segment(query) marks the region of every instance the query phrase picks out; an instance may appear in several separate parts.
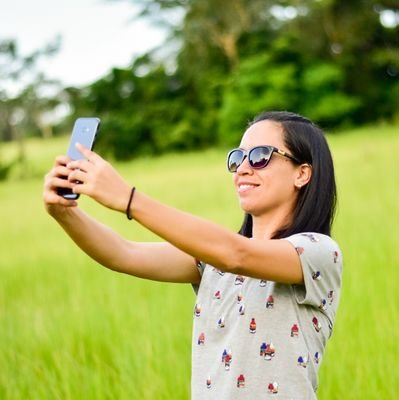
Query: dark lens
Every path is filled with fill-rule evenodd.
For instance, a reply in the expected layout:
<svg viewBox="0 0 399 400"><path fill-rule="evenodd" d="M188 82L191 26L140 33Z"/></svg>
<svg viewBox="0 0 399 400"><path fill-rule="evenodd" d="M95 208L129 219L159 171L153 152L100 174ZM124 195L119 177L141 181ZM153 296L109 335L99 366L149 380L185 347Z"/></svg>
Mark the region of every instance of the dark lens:
<svg viewBox="0 0 399 400"><path fill-rule="evenodd" d="M228 170L231 172L236 172L238 167L241 165L244 156L242 151L238 149L231 151L228 157Z"/></svg>
<svg viewBox="0 0 399 400"><path fill-rule="evenodd" d="M260 147L257 147L252 149L249 154L249 162L252 168L259 169L266 167L270 159L272 151L272 149L268 147L264 146Z"/></svg>

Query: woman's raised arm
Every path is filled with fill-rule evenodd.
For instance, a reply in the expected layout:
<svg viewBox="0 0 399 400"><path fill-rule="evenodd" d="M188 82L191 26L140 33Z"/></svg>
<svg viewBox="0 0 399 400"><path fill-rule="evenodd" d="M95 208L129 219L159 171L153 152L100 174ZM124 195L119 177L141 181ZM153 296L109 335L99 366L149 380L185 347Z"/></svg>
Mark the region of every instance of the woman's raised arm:
<svg viewBox="0 0 399 400"><path fill-rule="evenodd" d="M57 158L53 169L46 175L44 187L43 198L46 210L61 226L74 242L87 254L96 261L110 269L143 278L162 281L175 282L198 283L201 278L196 267L194 258L166 242L151 243L135 242L126 240L110 228L92 218L77 207L77 202L64 199L57 194L57 187L64 187L72 188L75 184L61 178L69 175L70 170L65 166L70 160L62 156Z"/></svg>

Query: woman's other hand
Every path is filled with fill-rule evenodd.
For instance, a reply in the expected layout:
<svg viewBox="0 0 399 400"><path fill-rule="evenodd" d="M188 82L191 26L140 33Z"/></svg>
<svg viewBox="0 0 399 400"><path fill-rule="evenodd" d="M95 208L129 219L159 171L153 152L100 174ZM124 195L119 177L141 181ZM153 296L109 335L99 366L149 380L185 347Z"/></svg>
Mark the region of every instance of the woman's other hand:
<svg viewBox="0 0 399 400"><path fill-rule="evenodd" d="M65 188L72 189L76 185L67 179L71 171L66 165L72 160L65 155L57 157L53 167L45 177L43 193L43 199L45 207L48 213L54 216L64 212L69 208L77 206L77 202L73 200L68 200L59 195L57 191L58 188Z"/></svg>

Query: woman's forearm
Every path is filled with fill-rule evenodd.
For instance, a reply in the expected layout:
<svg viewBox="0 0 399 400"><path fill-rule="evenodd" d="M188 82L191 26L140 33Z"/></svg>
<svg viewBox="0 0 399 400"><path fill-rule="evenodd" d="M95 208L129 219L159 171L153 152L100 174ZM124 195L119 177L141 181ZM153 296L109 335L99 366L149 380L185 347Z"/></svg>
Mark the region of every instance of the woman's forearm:
<svg viewBox="0 0 399 400"><path fill-rule="evenodd" d="M130 215L145 227L186 253L190 254L196 258L227 271L232 269L239 263L238 259L240 246L245 238L219 225L209 221L162 204L140 192L136 192L130 210Z"/></svg>
<svg viewBox="0 0 399 400"><path fill-rule="evenodd" d="M170 243L184 252L225 272L248 276L256 278L291 284L303 284L303 275L298 255L295 249L287 240L251 240L214 223L162 204L139 192L135 196L129 213L141 224Z"/></svg>
<svg viewBox="0 0 399 400"><path fill-rule="evenodd" d="M129 249L129 243L111 229L95 220L76 207L67 210L60 215L52 215L72 240L87 254L96 261L106 267L114 270L123 271Z"/></svg>
<svg viewBox="0 0 399 400"><path fill-rule="evenodd" d="M74 173L84 173L83 169L71 170L66 166L70 160L65 156L57 157L54 167L45 177L43 196L44 204L47 212L56 220L75 243L87 254L97 262L113 270L144 278L163 281L178 282L199 283L200 277L193 257L167 242L153 243L127 241L111 229L92 218L79 209L76 201L67 200L57 194L58 188L78 189L76 193L90 194L93 189L95 194L100 192L100 198L106 198L102 203L110 208L124 212L126 205L124 199L129 197L130 188L112 168L112 167L98 156L90 152L98 162L101 178L105 169L105 182L101 181L94 185L74 184L79 180L70 175ZM96 165L86 160L84 164L89 164L90 169L96 169ZM69 180L62 179L68 175Z"/></svg>
<svg viewBox="0 0 399 400"><path fill-rule="evenodd" d="M169 282L190 283L198 283L200 278L193 257L166 242L133 242L124 239L111 229L95 220L77 208L72 208L66 213L55 218L65 231L80 248L93 259L104 266L115 271L146 279Z"/></svg>

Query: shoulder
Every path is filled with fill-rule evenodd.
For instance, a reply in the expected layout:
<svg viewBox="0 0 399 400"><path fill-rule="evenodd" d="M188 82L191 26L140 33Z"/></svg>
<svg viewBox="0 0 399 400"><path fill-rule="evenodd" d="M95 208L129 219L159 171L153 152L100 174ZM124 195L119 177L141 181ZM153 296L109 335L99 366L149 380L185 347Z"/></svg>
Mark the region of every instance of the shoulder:
<svg viewBox="0 0 399 400"><path fill-rule="evenodd" d="M309 258L322 263L333 264L342 264L342 254L339 245L334 239L327 235L313 232L305 232L301 233L298 233L283 239L289 241L295 248L301 259L309 259Z"/></svg>
<svg viewBox="0 0 399 400"><path fill-rule="evenodd" d="M327 235L319 233L313 232L303 232L299 233L286 237L281 240L286 240L290 242L295 245L302 245L306 247L331 248L334 249L339 250L339 246L337 242L331 237Z"/></svg>

